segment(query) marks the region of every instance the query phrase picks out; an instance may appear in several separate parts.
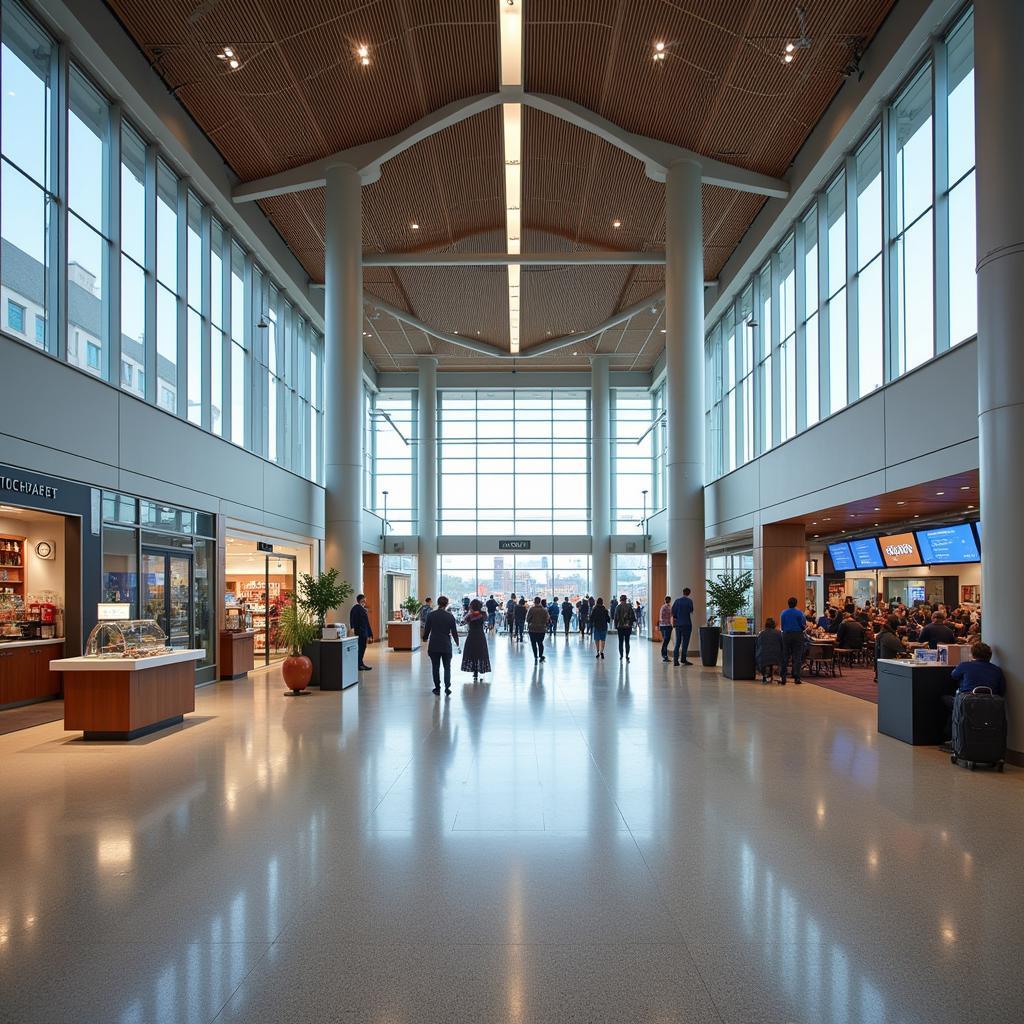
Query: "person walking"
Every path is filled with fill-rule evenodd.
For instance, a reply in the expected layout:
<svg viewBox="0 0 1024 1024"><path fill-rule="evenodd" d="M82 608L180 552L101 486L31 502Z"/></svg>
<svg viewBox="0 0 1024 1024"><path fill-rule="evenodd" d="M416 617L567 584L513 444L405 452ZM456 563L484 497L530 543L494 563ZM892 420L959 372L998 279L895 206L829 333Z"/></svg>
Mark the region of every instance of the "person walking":
<svg viewBox="0 0 1024 1024"><path fill-rule="evenodd" d="M636 599L634 609L637 625L637 630L638 636L643 633L645 626L645 609L640 599Z"/></svg>
<svg viewBox="0 0 1024 1024"><path fill-rule="evenodd" d="M459 648L459 637L456 619L447 608L450 600L444 595L438 597L436 609L427 617L423 640L427 642L427 651L431 664L434 695L439 695L441 687L440 668L444 666L444 685L445 695L449 696L451 692L451 676L452 642Z"/></svg>
<svg viewBox="0 0 1024 1024"><path fill-rule="evenodd" d="M514 592L506 603L505 614L506 629L511 642L514 632L514 618L516 603Z"/></svg>
<svg viewBox="0 0 1024 1024"><path fill-rule="evenodd" d="M521 597L515 608L514 618L515 630L515 638L518 643L524 641L524 634L527 612L527 605L525 597Z"/></svg>
<svg viewBox="0 0 1024 1024"><path fill-rule="evenodd" d="M485 606L487 611L488 619L488 628L493 634L496 624L496 616L498 603L492 593L487 601Z"/></svg>
<svg viewBox="0 0 1024 1024"><path fill-rule="evenodd" d="M356 604L351 608L349 626L358 639L358 671L370 671L371 667L365 664L365 654L368 643L373 637L373 633L369 617L364 594L357 594Z"/></svg>
<svg viewBox="0 0 1024 1024"><path fill-rule="evenodd" d="M418 615L420 623L421 636L421 640L426 640L426 621L430 614L435 610L433 606L431 597L426 597L419 611Z"/></svg>
<svg viewBox="0 0 1024 1024"><path fill-rule="evenodd" d="M590 615L590 608L589 601L584 598L578 603L577 610L579 632L581 636L585 635L588 631Z"/></svg>
<svg viewBox="0 0 1024 1024"><path fill-rule="evenodd" d="M672 602L670 596L666 596L659 612L659 627L662 638L662 644L661 651L663 663L669 661L668 651L669 643L671 639L673 628Z"/></svg>
<svg viewBox="0 0 1024 1024"><path fill-rule="evenodd" d="M672 608L672 615L676 636L673 657L673 663L676 667L681 663L687 666L693 665L687 658L692 632L692 616L694 609L694 605L690 595L692 590L688 587L683 589L683 595L674 602ZM682 649L682 662L680 662L680 649Z"/></svg>
<svg viewBox="0 0 1024 1024"><path fill-rule="evenodd" d="M590 622L597 659L604 659L607 634L610 621L610 614L602 598L597 598L590 616Z"/></svg>
<svg viewBox="0 0 1024 1024"><path fill-rule="evenodd" d="M467 633L461 668L463 672L472 672L474 683L478 682L480 676L492 672L485 630L487 616L479 599L474 599L464 620L467 625Z"/></svg>
<svg viewBox="0 0 1024 1024"><path fill-rule="evenodd" d="M780 622L783 639L783 656L780 685L786 685L787 664L792 660L792 674L796 685L802 684L801 675L804 647L804 632L806 624L806 616L797 608L798 602L797 597L790 597L787 602L787 609L781 613Z"/></svg>
<svg viewBox="0 0 1024 1024"><path fill-rule="evenodd" d="M526 622L535 661L543 662L546 660L544 654L544 640L549 621L547 610L542 605L540 596L534 598L533 606L527 611Z"/></svg>
<svg viewBox="0 0 1024 1024"><path fill-rule="evenodd" d="M621 595L619 602L615 609L613 622L618 634L619 653L620 661L624 654L627 664L630 660L630 641L636 622L635 612L626 595Z"/></svg>
<svg viewBox="0 0 1024 1024"><path fill-rule="evenodd" d="M547 608L549 619L548 632L551 636L555 636L557 632L557 627L559 616L559 604L556 597L552 599Z"/></svg>
<svg viewBox="0 0 1024 1024"><path fill-rule="evenodd" d="M564 624L565 637L567 638L569 634L571 621L573 613L573 607L567 595L561 604L561 611Z"/></svg>

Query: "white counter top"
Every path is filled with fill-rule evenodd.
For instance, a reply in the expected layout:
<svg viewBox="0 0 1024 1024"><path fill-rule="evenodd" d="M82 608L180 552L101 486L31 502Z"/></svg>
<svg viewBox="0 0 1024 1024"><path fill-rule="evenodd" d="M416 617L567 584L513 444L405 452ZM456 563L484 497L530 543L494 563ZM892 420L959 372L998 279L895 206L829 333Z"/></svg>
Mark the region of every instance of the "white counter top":
<svg viewBox="0 0 1024 1024"><path fill-rule="evenodd" d="M51 661L51 670L66 672L110 671L135 671L189 661L197 661L206 657L206 650L187 649L144 658L108 658L86 657L69 658Z"/></svg>
<svg viewBox="0 0 1024 1024"><path fill-rule="evenodd" d="M7 649L13 649L58 644L64 645L64 638L52 638L44 640L24 640L0 642L0 651Z"/></svg>
<svg viewBox="0 0 1024 1024"><path fill-rule="evenodd" d="M916 669L924 669L935 668L950 669L957 666L954 665L936 662L917 661L912 658L906 659L878 659L876 664L898 666Z"/></svg>

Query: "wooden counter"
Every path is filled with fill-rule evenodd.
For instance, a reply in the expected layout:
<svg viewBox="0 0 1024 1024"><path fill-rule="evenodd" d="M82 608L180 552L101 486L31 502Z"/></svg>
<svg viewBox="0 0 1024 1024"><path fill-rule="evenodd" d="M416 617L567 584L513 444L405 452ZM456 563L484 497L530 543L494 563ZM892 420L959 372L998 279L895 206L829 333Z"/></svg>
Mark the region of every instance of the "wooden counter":
<svg viewBox="0 0 1024 1024"><path fill-rule="evenodd" d="M418 620L414 621L392 620L387 623L387 632L389 647L394 650L413 651L420 649L421 644L421 624Z"/></svg>
<svg viewBox="0 0 1024 1024"><path fill-rule="evenodd" d="M234 679L248 674L254 667L254 631L250 630L233 631L223 630L219 633L218 658L220 679Z"/></svg>
<svg viewBox="0 0 1024 1024"><path fill-rule="evenodd" d="M184 714L195 710L195 663L207 656L204 650L184 650L152 657L131 659L81 658L62 659L51 664L64 673L65 714L64 725L68 731L83 731L85 740L129 740L182 721Z"/></svg>
<svg viewBox="0 0 1024 1024"><path fill-rule="evenodd" d="M60 697L61 691L61 673L51 669L51 664L63 656L64 639L7 642L0 644L0 706L16 706Z"/></svg>

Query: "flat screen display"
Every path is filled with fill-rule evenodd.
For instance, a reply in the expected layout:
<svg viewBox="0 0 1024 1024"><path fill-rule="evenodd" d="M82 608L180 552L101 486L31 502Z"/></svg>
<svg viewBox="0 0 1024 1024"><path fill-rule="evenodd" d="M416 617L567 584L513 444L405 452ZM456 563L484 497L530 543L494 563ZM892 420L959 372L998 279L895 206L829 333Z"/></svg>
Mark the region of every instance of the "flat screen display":
<svg viewBox="0 0 1024 1024"><path fill-rule="evenodd" d="M828 551L834 567L835 571L847 571L854 570L856 567L849 544L845 542L828 544Z"/></svg>
<svg viewBox="0 0 1024 1024"><path fill-rule="evenodd" d="M980 561L980 553L972 530L969 524L960 524L950 526L918 531L917 536L922 559L926 565L937 565L967 563L975 563Z"/></svg>
<svg viewBox="0 0 1024 1024"><path fill-rule="evenodd" d="M920 566L922 563L918 546L914 533L909 532L899 534L880 537L879 542L886 567Z"/></svg>
<svg viewBox="0 0 1024 1024"><path fill-rule="evenodd" d="M884 567L885 563L883 562L877 538L863 538L849 542L850 547L855 564L858 569L879 569Z"/></svg>
<svg viewBox="0 0 1024 1024"><path fill-rule="evenodd" d="M982 542L982 525L981 521L974 522L974 527L976 531L978 540L980 546Z"/></svg>

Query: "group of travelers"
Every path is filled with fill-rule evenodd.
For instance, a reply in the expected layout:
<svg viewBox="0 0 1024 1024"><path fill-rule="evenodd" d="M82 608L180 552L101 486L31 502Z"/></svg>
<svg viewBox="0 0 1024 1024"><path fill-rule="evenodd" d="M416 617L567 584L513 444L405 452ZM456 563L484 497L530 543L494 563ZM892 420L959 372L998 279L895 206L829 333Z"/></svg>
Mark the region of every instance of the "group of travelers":
<svg viewBox="0 0 1024 1024"><path fill-rule="evenodd" d="M803 664L809 657L813 640L831 640L839 651L873 653L875 660L908 657L915 648L925 646L934 650L940 644L978 644L981 640L981 612L975 606L959 605L949 612L944 604L916 601L909 609L901 600L868 602L859 607L848 595L841 604L829 605L819 617L813 609L801 610L797 598L791 596L778 621L770 616L757 636L755 661L765 683L773 667L781 671L780 683L785 686L788 670L796 684L801 683Z"/></svg>
<svg viewBox="0 0 1024 1024"><path fill-rule="evenodd" d="M674 666L694 664L687 659L692 632L692 616L694 609L690 588L684 588L682 596L672 600L671 596L666 596L659 612L659 627L662 637L661 653L663 662L669 662L669 646L674 634L673 661Z"/></svg>

